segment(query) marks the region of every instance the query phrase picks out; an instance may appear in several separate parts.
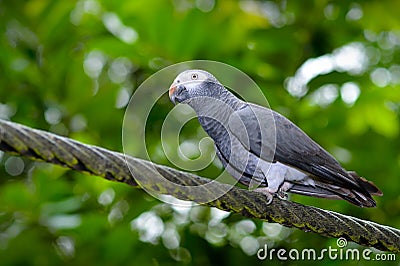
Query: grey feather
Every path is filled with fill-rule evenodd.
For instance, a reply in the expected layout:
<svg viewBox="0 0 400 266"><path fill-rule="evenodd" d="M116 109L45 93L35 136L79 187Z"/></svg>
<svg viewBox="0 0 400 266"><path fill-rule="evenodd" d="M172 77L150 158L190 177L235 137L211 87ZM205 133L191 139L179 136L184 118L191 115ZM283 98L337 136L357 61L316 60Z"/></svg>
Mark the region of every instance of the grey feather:
<svg viewBox="0 0 400 266"><path fill-rule="evenodd" d="M371 207L377 205L370 195L382 195L381 191L371 182L359 177L356 173L345 170L337 160L289 120L271 109L245 102L239 99L225 88L209 73L199 70L190 70L179 74L172 86L171 100L177 99L190 105L196 112L203 128L214 141L217 154L223 165L230 174L244 185L251 186L252 182L256 182L260 186L281 193L286 191L310 196L336 199L341 198L359 206ZM190 81L190 76L194 74L203 77L203 81ZM179 87L179 98L174 95L175 87L181 82L185 87Z"/></svg>

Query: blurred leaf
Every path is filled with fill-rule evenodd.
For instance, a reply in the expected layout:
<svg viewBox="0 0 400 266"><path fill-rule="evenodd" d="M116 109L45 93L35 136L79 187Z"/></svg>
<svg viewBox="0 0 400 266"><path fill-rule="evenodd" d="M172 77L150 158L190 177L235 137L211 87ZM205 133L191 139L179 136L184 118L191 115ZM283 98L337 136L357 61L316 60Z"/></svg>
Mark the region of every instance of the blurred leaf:
<svg viewBox="0 0 400 266"><path fill-rule="evenodd" d="M356 171L376 183L384 191L384 196L377 199L379 208L365 210L342 202L292 195L292 200L400 227L400 200L397 183L400 164L400 80L399 2L393 1L244 1L183 0L117 1L93 0L67 1L66 0L0 1L0 117L68 136L84 142L122 152L121 129L125 110L116 104L122 91L131 95L145 79L163 67L186 60L206 59L224 62L240 69L255 80L273 108L291 119L327 150L346 154L345 167ZM240 241L274 244L274 248L296 249L335 245L334 240L295 230L282 230L276 238L263 232L263 221L254 221L255 231L238 234L236 226L247 219L239 215L225 216L206 207L182 208L161 203L144 192L97 178L76 173L57 166L27 162L21 175L11 176L5 164L9 156L0 153L0 260L2 265L149 265L195 264L200 265L238 265L259 263L257 256L247 256ZM365 48L365 61L359 74L340 68L346 57L331 61L332 71L320 71L328 66L307 70L302 75L313 76L306 82L304 96L292 96L288 87L289 78L298 76L309 59L332 57L337 49L355 42ZM157 161L175 167L166 157L162 150L160 131L164 119L173 106L165 94L154 107L148 118L146 132L147 147L151 157ZM131 221L148 211L154 212L170 231L163 231L158 245L141 241L139 232L130 228ZM194 119L183 127L180 141L189 140L195 142L205 134ZM341 89L346 82L355 82L361 93L352 105L342 100ZM337 97L327 104L322 104L314 94L328 84L337 87ZM131 64L128 73L120 80L113 79L113 64L122 58ZM203 176L214 177L222 171L215 164L197 172ZM94 63L95 72L88 71L88 57L101 54L101 60ZM166 244L175 234L179 236L179 248L169 249ZM112 190L114 194L108 205L100 198ZM124 36L119 26L130 33ZM128 35L137 33L137 39ZM319 261L305 263L318 265ZM269 264L282 264L274 260ZM330 265L336 261L323 261ZM57 119L50 119L55 112Z"/></svg>

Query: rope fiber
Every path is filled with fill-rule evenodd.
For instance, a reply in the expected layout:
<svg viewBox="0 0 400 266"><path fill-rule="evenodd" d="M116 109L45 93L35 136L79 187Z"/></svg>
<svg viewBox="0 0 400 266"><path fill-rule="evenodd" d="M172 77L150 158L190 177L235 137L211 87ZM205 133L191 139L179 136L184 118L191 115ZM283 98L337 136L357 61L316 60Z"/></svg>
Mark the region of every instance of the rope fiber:
<svg viewBox="0 0 400 266"><path fill-rule="evenodd" d="M267 205L267 199L256 192L243 189L214 181L210 183L214 184L201 190L192 188L206 184L209 184L211 180L193 174L180 171L161 165L115 152L99 147L84 144L74 140L47 132L30 128L10 121L0 120L0 150L8 153L63 166L81 172L102 177L109 180L125 183L134 187L139 187L155 193L170 195L178 199L193 201L200 204L214 207L234 213L239 213L244 216L281 224L288 227L294 227L307 232L311 231L320 235L337 238L342 237L359 244L385 251L400 253L400 230L387 226L330 211L285 200L275 197L271 204ZM209 202L215 192L228 191L218 198Z"/></svg>

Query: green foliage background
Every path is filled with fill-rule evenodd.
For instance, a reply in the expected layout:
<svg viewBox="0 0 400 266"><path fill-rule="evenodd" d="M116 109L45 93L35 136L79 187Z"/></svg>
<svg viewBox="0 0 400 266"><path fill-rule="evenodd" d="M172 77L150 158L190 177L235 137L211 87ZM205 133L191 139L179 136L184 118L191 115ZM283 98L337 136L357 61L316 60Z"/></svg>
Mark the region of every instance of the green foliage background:
<svg viewBox="0 0 400 266"><path fill-rule="evenodd" d="M372 180L383 190L385 196L377 198L378 208L361 209L344 202L293 196L294 200L400 228L399 170L400 164L399 116L400 98L400 1L245 1L179 0L122 1L89 0L74 1L48 0L0 1L0 117L64 135L84 142L122 151L121 128L127 100L141 82L161 68L182 61L200 59L220 61L234 66L251 76L263 90L272 108L287 116L340 160L346 168L352 169ZM242 265L246 263L260 263L254 252L265 244L275 248L322 248L336 245L336 240L234 215L203 207L183 208L168 205L154 199L141 190L83 175L55 166L34 162L0 153L0 265L172 265L176 264L211 265ZM306 89L297 94L289 89L289 81L310 59L331 57L344 47L356 47L365 57L361 70L356 72L338 68L318 72L306 82ZM158 105L159 115L150 115L149 152L156 154L157 163L170 164L165 157L157 155L160 145L159 129L165 114L173 107L166 96ZM360 94L354 103L344 103L342 85L349 82L360 89ZM199 125L193 122L187 128L189 138L195 138ZM211 176L221 170L213 166L201 174ZM325 261L326 266L338 261ZM349 243L350 247L363 248Z"/></svg>

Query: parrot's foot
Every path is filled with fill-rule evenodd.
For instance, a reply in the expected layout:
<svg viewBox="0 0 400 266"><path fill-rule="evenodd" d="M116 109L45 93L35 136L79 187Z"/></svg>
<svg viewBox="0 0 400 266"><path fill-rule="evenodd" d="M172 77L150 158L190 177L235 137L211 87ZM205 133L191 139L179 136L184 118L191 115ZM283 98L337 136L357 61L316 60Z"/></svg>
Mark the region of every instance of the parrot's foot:
<svg viewBox="0 0 400 266"><path fill-rule="evenodd" d="M274 196L274 194L275 196L277 191L269 188L267 187L263 187L261 188L257 188L253 191L261 193L265 195L267 199L267 205L271 204Z"/></svg>
<svg viewBox="0 0 400 266"><path fill-rule="evenodd" d="M281 199L283 200L287 200L288 196L286 192L294 185L288 182L284 182L279 189L275 189L267 187L263 187L255 189L254 191L261 193L267 196L267 204L270 204L272 201L274 196L276 196Z"/></svg>
<svg viewBox="0 0 400 266"><path fill-rule="evenodd" d="M277 193L277 195L280 199L287 200L288 196L286 192L290 190L293 186L294 185L288 182L284 182L280 188Z"/></svg>
<svg viewBox="0 0 400 266"><path fill-rule="evenodd" d="M287 193L283 192L285 191L279 190L276 194L278 197L279 198L283 200L287 200L288 196Z"/></svg>

